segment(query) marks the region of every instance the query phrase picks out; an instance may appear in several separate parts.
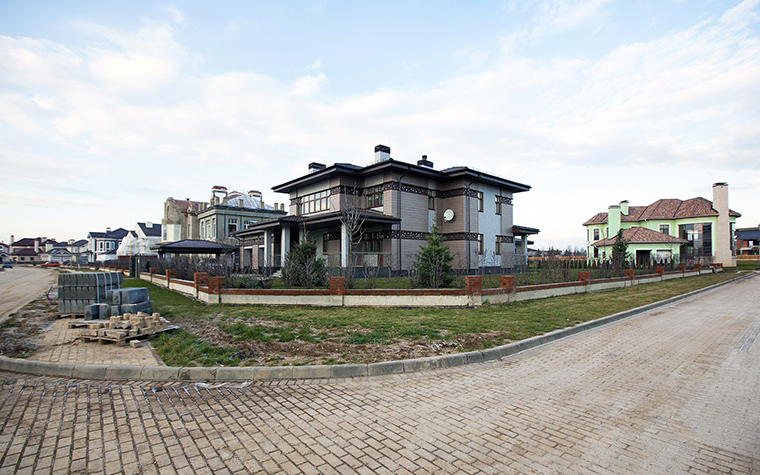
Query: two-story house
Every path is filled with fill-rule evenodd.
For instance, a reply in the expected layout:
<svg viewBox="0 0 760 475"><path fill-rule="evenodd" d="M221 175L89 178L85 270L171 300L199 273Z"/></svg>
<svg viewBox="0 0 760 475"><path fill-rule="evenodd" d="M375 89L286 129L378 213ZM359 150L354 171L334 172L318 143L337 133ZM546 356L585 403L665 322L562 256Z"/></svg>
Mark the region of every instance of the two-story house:
<svg viewBox="0 0 760 475"><path fill-rule="evenodd" d="M47 261L47 256L46 252L52 249L57 242L53 239L49 239L45 237L29 238L24 238L13 242L13 236L12 235L10 249L11 259L15 262L22 264L36 264Z"/></svg>
<svg viewBox="0 0 760 475"><path fill-rule="evenodd" d="M206 203L199 201L192 201L188 198L184 200L180 200L169 197L164 204L164 217L161 224L162 233L162 237L161 241L166 243L190 239L200 239L198 217L198 212L205 207Z"/></svg>
<svg viewBox="0 0 760 475"><path fill-rule="evenodd" d="M225 186L213 186L210 200L197 214L200 239L227 245L237 245L238 241L233 237L234 233L247 228L263 220L281 217L285 215L284 205L277 204L271 205L264 203L260 192L253 190L246 193L235 191L229 191Z"/></svg>
<svg viewBox="0 0 760 475"><path fill-rule="evenodd" d="M660 199L647 206L629 206L628 200L609 207L607 212L598 213L583 224L587 230L587 255L589 260L609 260L618 231L622 230L622 237L628 244L628 250L638 263L672 261L720 263L725 266L732 266L736 263L733 239L735 220L742 215L728 208L728 184L716 182L713 186L713 202L701 197L686 200L674 199Z"/></svg>
<svg viewBox="0 0 760 475"><path fill-rule="evenodd" d="M394 271L409 270L420 247L424 246L432 225L436 224L455 258L454 267L471 271L479 268L510 269L525 262L527 235L537 233L538 229L513 226L513 194L530 190L529 186L465 167L455 167L437 171L425 155L415 165L391 159L389 146L377 145L374 162L364 167L346 163L336 163L329 167L318 163L311 163L307 174L272 188L276 192L289 194L289 215L261 222L235 234L241 241L240 249L241 265L245 267L279 267L292 244L298 242L306 234L316 242L319 255L326 257L329 267L379 266ZM516 237L521 244L516 255L515 244Z"/></svg>
<svg viewBox="0 0 760 475"><path fill-rule="evenodd" d="M122 228L114 230L107 228L105 232L90 232L87 237L90 262L103 262L117 259L116 252L122 240L129 232Z"/></svg>
<svg viewBox="0 0 760 475"><path fill-rule="evenodd" d="M118 257L144 256L149 257L159 256L155 248L162 240L162 226L158 224L150 222L141 223L137 222L133 231L128 232L122 240L116 252Z"/></svg>

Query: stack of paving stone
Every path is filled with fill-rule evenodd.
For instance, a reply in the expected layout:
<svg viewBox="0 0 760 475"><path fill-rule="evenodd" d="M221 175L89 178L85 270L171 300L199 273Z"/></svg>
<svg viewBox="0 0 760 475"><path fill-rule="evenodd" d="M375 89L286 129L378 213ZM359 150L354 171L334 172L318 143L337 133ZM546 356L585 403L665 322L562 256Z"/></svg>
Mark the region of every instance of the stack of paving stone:
<svg viewBox="0 0 760 475"><path fill-rule="evenodd" d="M62 315L83 315L87 306L95 304L105 303L108 292L121 287L123 277L122 273L108 272L85 272L81 273L61 273L58 277L58 313Z"/></svg>
<svg viewBox="0 0 760 475"><path fill-rule="evenodd" d="M150 336L168 330L177 328L170 325L170 322L156 313L149 315L143 312L139 312L136 314L127 313L121 316L113 316L107 321L90 322L87 329L82 330L80 337L82 341L114 342L119 346L123 345L129 340L137 338Z"/></svg>
<svg viewBox="0 0 760 475"><path fill-rule="evenodd" d="M148 314L153 312L152 304L149 299L149 292L147 288L127 288L123 289L113 289L105 292L105 303L99 303L86 306L84 310L84 320L94 320L110 318L120 316L124 314L134 314L141 312Z"/></svg>

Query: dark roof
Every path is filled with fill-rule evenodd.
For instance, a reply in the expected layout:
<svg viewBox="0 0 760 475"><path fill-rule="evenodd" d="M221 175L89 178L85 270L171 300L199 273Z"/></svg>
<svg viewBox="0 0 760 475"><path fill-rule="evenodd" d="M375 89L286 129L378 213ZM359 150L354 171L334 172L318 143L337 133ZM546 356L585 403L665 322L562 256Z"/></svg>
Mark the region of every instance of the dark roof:
<svg viewBox="0 0 760 475"><path fill-rule="evenodd" d="M40 254L41 253L36 251L32 248L24 248L12 253L13 255L22 256L36 256Z"/></svg>
<svg viewBox="0 0 760 475"><path fill-rule="evenodd" d="M760 228L740 228L735 230L736 239L747 240L760 240Z"/></svg>
<svg viewBox="0 0 760 475"><path fill-rule="evenodd" d="M123 228L119 228L111 231L103 232L91 232L87 235L98 239L116 239L121 240L130 232Z"/></svg>
<svg viewBox="0 0 760 475"><path fill-rule="evenodd" d="M515 235L519 234L524 235L537 234L541 231L540 230L536 228L527 227L525 226L513 225L512 230Z"/></svg>
<svg viewBox="0 0 760 475"><path fill-rule="evenodd" d="M254 224L245 229L231 234L233 236L245 236L251 234L255 234L269 228L277 228L283 223L291 223L295 225L302 224L315 224L331 222L339 222L341 218L341 211L332 211L323 213L304 215L289 215L279 218L264 220ZM394 224L400 222L400 218L395 217L371 210L361 210L364 214L364 224Z"/></svg>
<svg viewBox="0 0 760 475"><path fill-rule="evenodd" d="M651 220L667 220L696 217L718 216L718 212L713 207L711 201L701 197L697 197L683 201L678 199L660 199L647 206L629 206L627 215L621 214L621 222L635 222ZM608 212L602 212L595 215L587 221L583 223L584 226L607 223L608 217ZM734 210L729 210L730 217L739 217L742 215Z"/></svg>
<svg viewBox="0 0 760 475"><path fill-rule="evenodd" d="M152 223L152 227L148 227L146 223L137 223L139 227L144 234L149 237L161 237L162 233L161 224Z"/></svg>
<svg viewBox="0 0 760 475"><path fill-rule="evenodd" d="M235 252L237 248L233 246L230 246L204 240L181 240L160 245L157 249L159 253L175 253L198 254L209 254Z"/></svg>
<svg viewBox="0 0 760 475"><path fill-rule="evenodd" d="M322 181L334 176L350 176L361 178L382 173L388 170L395 170L399 172L406 172L414 175L427 177L440 181L450 180L456 178L469 178L475 181L485 183L504 188L509 188L513 193L527 191L532 188L528 185L518 183L493 175L464 167L454 167L441 171L430 168L398 161L391 158L363 167L346 163L336 163L322 170L310 173L271 188L276 192L288 193L293 189L305 186L318 181Z"/></svg>
<svg viewBox="0 0 760 475"><path fill-rule="evenodd" d="M88 244L88 242L86 239L83 239L76 241L71 245L74 246L82 246Z"/></svg>
<svg viewBox="0 0 760 475"><path fill-rule="evenodd" d="M17 246L33 247L36 241L37 242L41 242L41 238L23 238L19 240L12 243L11 245L14 246L19 247Z"/></svg>
<svg viewBox="0 0 760 475"><path fill-rule="evenodd" d="M622 237L627 243L632 244L657 243L676 243L680 244L688 242L686 240L667 234L641 227L636 226L622 230ZM603 246L612 246L615 242L616 236L604 239L591 244L596 247Z"/></svg>

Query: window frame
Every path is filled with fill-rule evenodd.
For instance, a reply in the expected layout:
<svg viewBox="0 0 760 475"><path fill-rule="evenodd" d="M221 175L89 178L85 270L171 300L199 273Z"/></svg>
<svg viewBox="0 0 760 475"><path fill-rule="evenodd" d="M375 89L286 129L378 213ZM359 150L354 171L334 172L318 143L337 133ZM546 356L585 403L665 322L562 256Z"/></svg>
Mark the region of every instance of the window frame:
<svg viewBox="0 0 760 475"><path fill-rule="evenodd" d="M478 212L484 212L484 193L481 191L477 191L477 200Z"/></svg>
<svg viewBox="0 0 760 475"><path fill-rule="evenodd" d="M376 185L365 188L364 193L366 201L365 201L367 209L369 209L383 206L383 193L384 195L383 185Z"/></svg>
<svg viewBox="0 0 760 475"><path fill-rule="evenodd" d="M329 202L330 190L323 190L318 192L312 193L299 197L298 200L297 209L298 215L306 215L329 210Z"/></svg>

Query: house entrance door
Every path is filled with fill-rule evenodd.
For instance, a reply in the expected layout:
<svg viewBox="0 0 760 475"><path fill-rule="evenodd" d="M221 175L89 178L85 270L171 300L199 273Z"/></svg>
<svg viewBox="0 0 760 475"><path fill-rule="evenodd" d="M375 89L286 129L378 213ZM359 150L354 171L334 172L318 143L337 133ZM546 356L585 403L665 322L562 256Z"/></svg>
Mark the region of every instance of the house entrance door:
<svg viewBox="0 0 760 475"><path fill-rule="evenodd" d="M636 253L636 261L637 265L649 265L651 261L651 250L637 250Z"/></svg>

